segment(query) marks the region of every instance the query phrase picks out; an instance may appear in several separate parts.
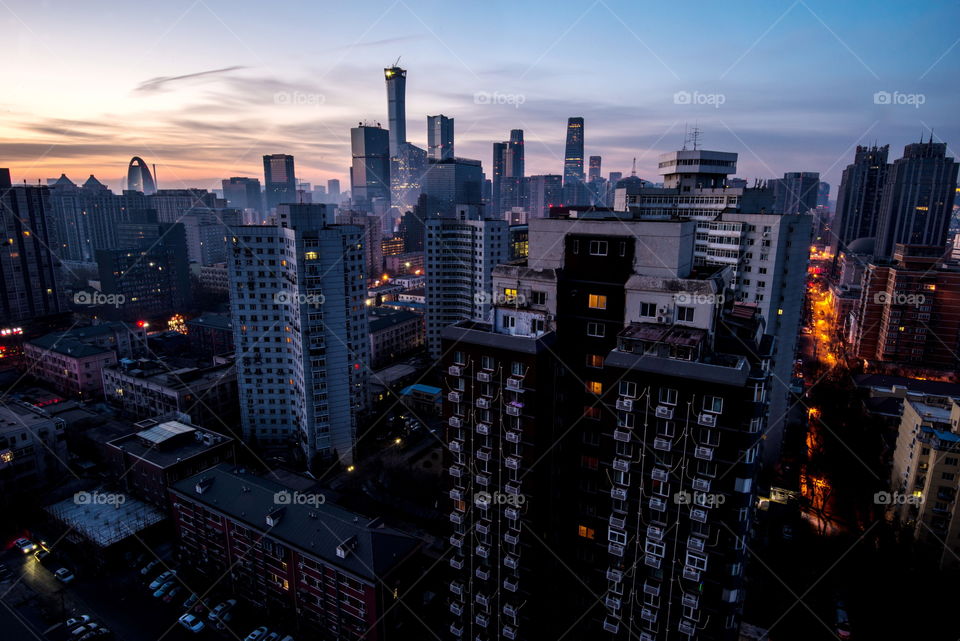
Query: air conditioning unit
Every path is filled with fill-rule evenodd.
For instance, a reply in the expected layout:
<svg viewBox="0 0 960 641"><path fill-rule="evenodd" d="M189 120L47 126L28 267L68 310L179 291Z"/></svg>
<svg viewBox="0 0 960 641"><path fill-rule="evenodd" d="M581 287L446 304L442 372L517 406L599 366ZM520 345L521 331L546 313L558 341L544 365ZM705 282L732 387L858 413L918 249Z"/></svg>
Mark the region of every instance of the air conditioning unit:
<svg viewBox="0 0 960 641"><path fill-rule="evenodd" d="M658 314L661 315L666 315L669 310L669 308L665 305L660 305L662 306L658 306Z"/></svg>
<svg viewBox="0 0 960 641"><path fill-rule="evenodd" d="M657 316L656 319L657 323L659 323L664 324L668 322L667 318L668 317L660 315L662 316Z"/></svg>

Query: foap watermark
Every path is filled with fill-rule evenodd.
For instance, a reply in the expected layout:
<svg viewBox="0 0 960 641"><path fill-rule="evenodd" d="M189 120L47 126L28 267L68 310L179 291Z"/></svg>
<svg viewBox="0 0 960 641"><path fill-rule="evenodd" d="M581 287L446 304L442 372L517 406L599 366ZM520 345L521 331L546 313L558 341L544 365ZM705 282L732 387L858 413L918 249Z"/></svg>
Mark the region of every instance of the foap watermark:
<svg viewBox="0 0 960 641"><path fill-rule="evenodd" d="M710 294L684 292L673 295L674 303L681 305L721 305L725 302L725 298L723 294Z"/></svg>
<svg viewBox="0 0 960 641"><path fill-rule="evenodd" d="M688 91L679 91L673 94L673 102L678 105L705 105L712 106L717 109L726 102L726 98L724 94L720 93L705 93L697 91L690 92Z"/></svg>
<svg viewBox="0 0 960 641"><path fill-rule="evenodd" d="M74 494L73 500L76 505L111 505L117 507L124 504L127 500L125 495L120 493L108 493L80 491Z"/></svg>
<svg viewBox="0 0 960 641"><path fill-rule="evenodd" d="M874 503L877 505L920 505L923 497L910 494L906 494L895 492L894 493L882 491L874 493Z"/></svg>
<svg viewBox="0 0 960 641"><path fill-rule="evenodd" d="M475 304L481 305L485 304L498 305L513 305L522 306L526 305L527 297L521 293L495 292L485 292L481 291L474 295Z"/></svg>
<svg viewBox="0 0 960 641"><path fill-rule="evenodd" d="M302 505L317 506L325 504L326 500L324 494L318 493L311 493L293 492L284 490L275 493L273 499L275 505Z"/></svg>
<svg viewBox="0 0 960 641"><path fill-rule="evenodd" d="M897 305L918 307L924 304L926 300L925 296L921 294L911 294L895 293L891 294L887 292L879 292L874 295L874 303L882 305Z"/></svg>
<svg viewBox="0 0 960 641"><path fill-rule="evenodd" d="M126 303L126 296L122 294L104 294L100 292L81 291L74 294L73 298L73 302L78 305L93 306L111 306L118 308Z"/></svg>
<svg viewBox="0 0 960 641"><path fill-rule="evenodd" d="M879 105L901 105L912 106L917 109L926 102L925 94L919 93L905 93L897 91L890 92L881 90L873 93L873 103Z"/></svg>
<svg viewBox="0 0 960 641"><path fill-rule="evenodd" d="M526 98L524 94L493 92L479 91L474 93L474 103L480 105L510 105L517 109L526 102Z"/></svg>
<svg viewBox="0 0 960 641"><path fill-rule="evenodd" d="M275 292L273 299L274 303L279 304L288 304L290 303L302 305L319 306L323 305L326 297L322 294L304 294L283 290Z"/></svg>
<svg viewBox="0 0 960 641"><path fill-rule="evenodd" d="M273 97L274 103L278 105L291 106L322 106L325 102L325 98L324 94L296 91L289 92L287 91L281 91L275 93Z"/></svg>
<svg viewBox="0 0 960 641"><path fill-rule="evenodd" d="M475 493L474 498L475 504L483 506L496 505L505 505L515 507L520 507L526 503L526 497L521 494L515 494L500 492L491 492L482 491Z"/></svg>
<svg viewBox="0 0 960 641"><path fill-rule="evenodd" d="M682 490L675 493L673 497L676 504L681 505L696 505L712 507L724 504L726 500L726 496L722 494L696 491L692 493Z"/></svg>

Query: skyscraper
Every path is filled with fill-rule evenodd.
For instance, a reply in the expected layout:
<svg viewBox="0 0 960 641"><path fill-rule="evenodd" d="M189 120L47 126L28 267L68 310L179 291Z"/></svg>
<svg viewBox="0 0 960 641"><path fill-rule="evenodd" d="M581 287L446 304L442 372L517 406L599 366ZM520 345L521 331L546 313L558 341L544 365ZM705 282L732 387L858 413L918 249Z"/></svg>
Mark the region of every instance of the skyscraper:
<svg viewBox="0 0 960 641"><path fill-rule="evenodd" d="M515 129L510 131L510 139L506 144L504 160L504 174L501 180L501 197L500 202L501 214L509 211L513 208L524 206L523 182L525 171L525 159L523 130Z"/></svg>
<svg viewBox="0 0 960 641"><path fill-rule="evenodd" d="M0 234L4 241L0 246L0 323L4 324L33 319L63 311L65 306L57 279L58 260L53 250L58 244L50 218L49 187L43 186L12 185L8 168L0 170Z"/></svg>
<svg viewBox="0 0 960 641"><path fill-rule="evenodd" d="M352 153L351 182L351 197L354 208L373 213L373 204L377 198L389 205L390 197L390 136L387 131L377 126L361 124L351 129L351 149Z"/></svg>
<svg viewBox="0 0 960 641"><path fill-rule="evenodd" d="M229 206L237 209L261 212L263 208L261 186L259 179L244 177L232 177L222 181L223 196Z"/></svg>
<svg viewBox="0 0 960 641"><path fill-rule="evenodd" d="M127 189L141 192L147 195L153 194L157 188L153 177L147 165L142 158L136 156L131 159L128 167L127 182Z"/></svg>
<svg viewBox="0 0 960 641"><path fill-rule="evenodd" d="M509 144L508 142L494 142L492 148L491 202L492 207L490 215L496 216L502 214L502 209L501 202L503 187L502 188L503 179L506 174L507 151Z"/></svg>
<svg viewBox="0 0 960 641"><path fill-rule="evenodd" d="M947 143L933 143L931 134L931 141L910 144L905 147L903 157L895 161L889 168L883 191L878 227L876 253L878 257L892 258L895 244L945 246L955 194L958 172L958 163L951 157L946 157Z"/></svg>
<svg viewBox="0 0 960 641"><path fill-rule="evenodd" d="M389 153L389 157L397 157L406 143L405 100L406 70L395 66L384 69L388 103Z"/></svg>
<svg viewBox="0 0 960 641"><path fill-rule="evenodd" d="M280 202L291 203L296 202L296 182L294 162L294 156L285 154L263 155L264 170L265 204L268 211L275 209Z"/></svg>
<svg viewBox="0 0 960 641"><path fill-rule="evenodd" d="M536 175L525 178L526 205L528 218L547 217L551 206L560 206L563 202L562 175Z"/></svg>
<svg viewBox="0 0 960 641"><path fill-rule="evenodd" d="M581 201L585 195L582 188L584 180L584 117L572 117L568 119L565 150L563 180L565 204L571 205L586 204Z"/></svg>
<svg viewBox="0 0 960 641"><path fill-rule="evenodd" d="M430 161L426 173L423 178L422 192L426 197L426 218L443 216L449 217L454 215L458 205L482 206L482 191L483 175L480 161L462 158L454 158L442 161Z"/></svg>
<svg viewBox="0 0 960 641"><path fill-rule="evenodd" d="M832 225L831 248L835 256L846 249L847 245L859 238L876 238L881 201L888 168L888 157L889 145L868 147L857 145L854 162L847 166L843 172L837 197L836 210Z"/></svg>
<svg viewBox="0 0 960 641"><path fill-rule="evenodd" d="M428 158L435 160L445 160L454 157L454 119L441 115L427 116L428 148Z"/></svg>
<svg viewBox="0 0 960 641"><path fill-rule="evenodd" d="M773 188L774 196L774 211L786 214L806 213L816 208L819 196L820 181L818 172L786 172L782 179L772 179L767 184Z"/></svg>
<svg viewBox="0 0 960 641"><path fill-rule="evenodd" d="M231 310L238 358L237 367L244 438L265 448L295 448L307 465L337 460L345 466L353 462L358 412L366 407L369 354L365 305L366 281L363 276L365 261L363 232L359 227L327 224L326 206L317 204L279 208L277 225L240 227L232 238L229 266Z"/></svg>
<svg viewBox="0 0 960 641"><path fill-rule="evenodd" d="M327 182L327 194L329 201L333 204L339 204L341 193L341 185L339 179L329 179Z"/></svg>
<svg viewBox="0 0 960 641"><path fill-rule="evenodd" d="M601 178L601 166L602 160L601 156L589 156L589 166L588 181L593 181Z"/></svg>

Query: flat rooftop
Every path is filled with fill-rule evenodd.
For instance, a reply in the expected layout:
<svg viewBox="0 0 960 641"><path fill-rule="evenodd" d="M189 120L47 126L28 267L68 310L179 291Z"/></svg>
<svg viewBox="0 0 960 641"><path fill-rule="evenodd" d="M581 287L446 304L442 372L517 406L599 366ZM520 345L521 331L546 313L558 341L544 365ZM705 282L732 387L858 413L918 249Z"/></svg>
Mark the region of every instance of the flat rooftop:
<svg viewBox="0 0 960 641"><path fill-rule="evenodd" d="M126 455L144 460L158 467L165 468L203 453L213 448L232 441L231 437L176 421L166 421L135 433L124 435L108 442L108 446L125 451Z"/></svg>
<svg viewBox="0 0 960 641"><path fill-rule="evenodd" d="M157 508L122 493L92 491L78 494L65 500L46 507L45 510L59 521L99 547L106 548L150 527L166 518L163 512ZM80 495L85 495L89 500L84 501Z"/></svg>

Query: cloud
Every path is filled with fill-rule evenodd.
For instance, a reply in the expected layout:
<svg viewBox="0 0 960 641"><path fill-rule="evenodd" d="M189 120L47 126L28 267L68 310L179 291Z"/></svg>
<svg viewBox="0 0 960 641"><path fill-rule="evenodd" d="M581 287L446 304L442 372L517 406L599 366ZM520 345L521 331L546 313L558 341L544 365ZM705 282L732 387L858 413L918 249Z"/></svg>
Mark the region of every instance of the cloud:
<svg viewBox="0 0 960 641"><path fill-rule="evenodd" d="M154 93L166 89L167 85L185 80L190 80L198 78L207 78L213 76L228 74L234 71L243 69L246 67L237 65L228 67L177 76L161 76L153 78L143 82L134 89L134 92L145 93Z"/></svg>

